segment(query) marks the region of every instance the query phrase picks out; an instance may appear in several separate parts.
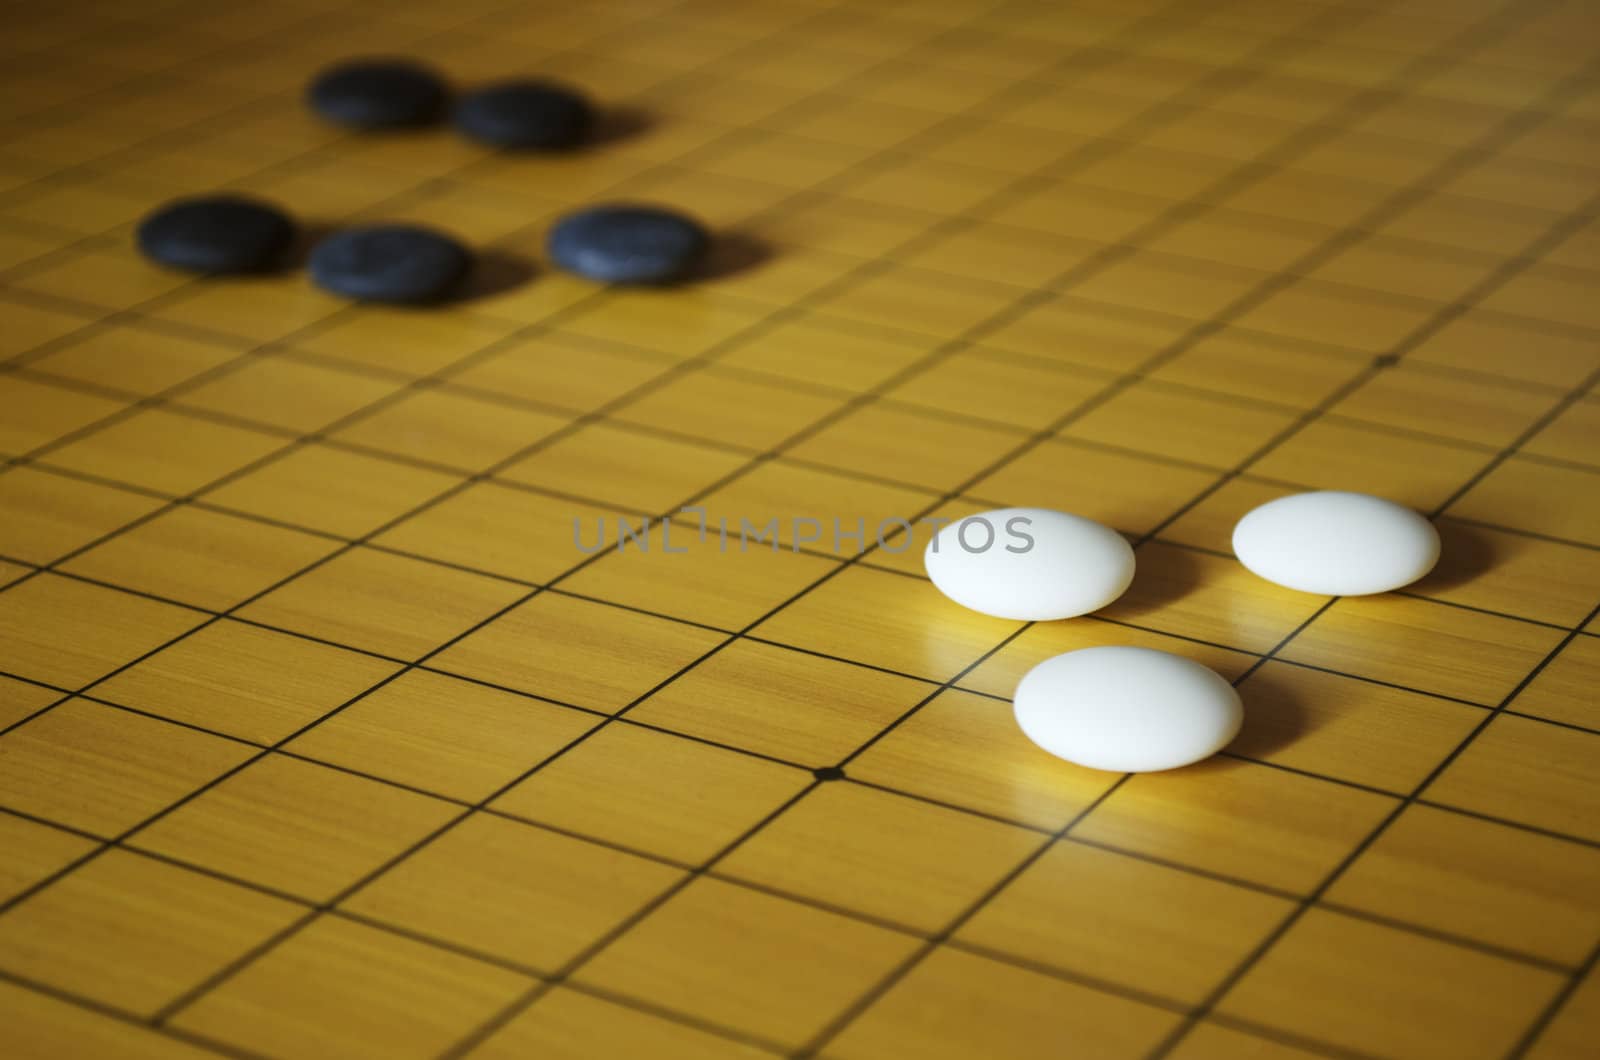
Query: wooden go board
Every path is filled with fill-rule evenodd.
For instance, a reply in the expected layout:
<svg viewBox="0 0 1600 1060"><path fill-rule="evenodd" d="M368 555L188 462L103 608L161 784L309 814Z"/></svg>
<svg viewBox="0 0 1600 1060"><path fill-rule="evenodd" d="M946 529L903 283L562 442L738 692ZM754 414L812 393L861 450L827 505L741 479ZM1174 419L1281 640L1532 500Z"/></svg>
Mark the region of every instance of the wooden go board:
<svg viewBox="0 0 1600 1060"><path fill-rule="evenodd" d="M1581 1060L1600 1049L1600 442L1596 10L1583 0L1186 0L686 0L606 2L5 2L0 212L0 1053L8 1057L685 1057ZM287 274L211 282L154 269L131 250L132 223L170 198L222 188L273 199L318 231L355 219L413 220L457 232L485 256L471 289L447 306L408 311L350 306ZM1117 642L1187 654L1237 681L1249 717L1238 741L1209 763L1130 778L1074 768L1031 747L1012 724L1007 697L1022 671L1052 653ZM1030 626L964 612L924 581L915 549L831 532L1011 504L1058 506L1107 522L1137 542L1135 587L1099 616ZM497 157L443 130L354 136L311 119L301 89L328 62L374 52L422 57L463 85L532 71L585 85L609 112L601 142L567 156ZM1327 486L1379 493L1436 517L1446 552L1425 582L1379 598L1331 599L1277 590L1228 555L1231 522L1274 495ZM562 211L616 199L662 202L702 216L723 238L705 278L679 290L605 291L540 265L543 234ZM780 547L722 551L686 506L716 520L781 521ZM575 548L572 527L652 519L651 551ZM794 548L793 517L828 528ZM661 554L663 518L686 553Z"/></svg>

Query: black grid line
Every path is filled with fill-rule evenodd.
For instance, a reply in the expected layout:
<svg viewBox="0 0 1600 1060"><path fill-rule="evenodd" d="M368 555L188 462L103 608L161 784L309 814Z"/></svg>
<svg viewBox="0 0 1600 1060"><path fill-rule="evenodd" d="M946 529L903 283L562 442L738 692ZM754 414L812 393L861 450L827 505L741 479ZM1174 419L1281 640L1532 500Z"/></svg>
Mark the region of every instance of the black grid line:
<svg viewBox="0 0 1600 1060"><path fill-rule="evenodd" d="M91 998L0 968L0 981L7 982L125 1023L142 1030L150 1031L148 1024L137 1016ZM268 1060L263 1054L251 1052L228 1043L191 1032L164 1028L159 1032L178 1041L224 1056L247 1060Z"/></svg>
<svg viewBox="0 0 1600 1060"><path fill-rule="evenodd" d="M1519 1060L1534 1047L1553 1022L1558 1018L1575 993L1600 964L1600 943L1580 966L1572 971L1567 982L1541 1013L1508 1055L1508 1060Z"/></svg>

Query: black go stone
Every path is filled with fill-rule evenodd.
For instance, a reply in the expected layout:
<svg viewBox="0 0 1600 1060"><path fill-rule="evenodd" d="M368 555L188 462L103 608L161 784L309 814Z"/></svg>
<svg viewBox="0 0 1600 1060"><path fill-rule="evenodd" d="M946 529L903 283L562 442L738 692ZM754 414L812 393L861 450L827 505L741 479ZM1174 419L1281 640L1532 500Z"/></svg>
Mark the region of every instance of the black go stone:
<svg viewBox="0 0 1600 1060"><path fill-rule="evenodd" d="M683 279L710 246L710 235L696 220L671 210L647 206L615 205L587 209L565 216L550 232L547 249L551 260L563 269L600 282L616 284L661 284Z"/></svg>
<svg viewBox="0 0 1600 1060"><path fill-rule="evenodd" d="M560 150L576 146L587 137L594 120L593 109L584 97L572 89L550 81L526 80L499 83L480 89L461 98L455 109L455 125L464 135L490 146L518 150Z"/></svg>
<svg viewBox="0 0 1600 1060"><path fill-rule="evenodd" d="M306 98L313 110L330 122L355 129L375 129L413 127L430 123L441 115L447 95L446 85L438 75L420 64L400 59L369 59L347 62L324 71L310 85Z"/></svg>
<svg viewBox="0 0 1600 1060"><path fill-rule="evenodd" d="M145 218L137 227L136 242L143 255L160 264L189 271L212 274L242 273L266 270L279 261L295 236L295 225L288 215L267 203L239 196L223 195L175 200Z"/></svg>
<svg viewBox="0 0 1600 1060"><path fill-rule="evenodd" d="M465 276L472 264L472 253L452 237L426 228L404 225L382 225L341 230L320 242L311 252L309 264L312 280L325 290L359 301L409 303L433 301L443 296Z"/></svg>

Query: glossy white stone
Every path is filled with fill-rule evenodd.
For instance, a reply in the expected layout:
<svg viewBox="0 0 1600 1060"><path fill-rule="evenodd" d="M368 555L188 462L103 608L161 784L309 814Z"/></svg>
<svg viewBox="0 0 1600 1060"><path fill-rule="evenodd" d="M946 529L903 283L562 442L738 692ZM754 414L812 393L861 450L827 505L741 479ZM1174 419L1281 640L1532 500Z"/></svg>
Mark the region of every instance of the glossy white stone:
<svg viewBox="0 0 1600 1060"><path fill-rule="evenodd" d="M1373 495L1338 491L1319 491L1291 495L1266 503L1246 514L1235 527L1231 545L1240 562L1258 576L1290 589L1328 595L1363 595L1394 590L1418 580L1433 567L1441 550L1438 534L1432 523L1410 509Z"/></svg>
<svg viewBox="0 0 1600 1060"><path fill-rule="evenodd" d="M1237 734L1243 717L1240 699L1233 687L1215 672L1187 658L1152 649L1127 646L1101 646L1069 652L1039 663L1022 678L1014 694L1014 713L1027 738L1053 755L1086 767L1117 772L1142 772L1172 769L1204 759L1224 747Z"/></svg>
<svg viewBox="0 0 1600 1060"><path fill-rule="evenodd" d="M925 570L936 586L951 599L980 613L1016 620L1052 620L1086 614L1110 603L1126 589L1134 574L1134 552L1119 533L1091 520L1051 509L1016 507L982 512L940 528L924 551Z"/></svg>

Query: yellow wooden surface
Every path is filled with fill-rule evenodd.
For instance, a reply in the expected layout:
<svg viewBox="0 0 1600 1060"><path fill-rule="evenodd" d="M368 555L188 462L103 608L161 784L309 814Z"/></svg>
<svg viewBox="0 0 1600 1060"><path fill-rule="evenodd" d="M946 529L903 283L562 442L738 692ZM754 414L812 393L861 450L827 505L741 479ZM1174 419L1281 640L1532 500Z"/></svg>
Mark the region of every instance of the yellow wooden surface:
<svg viewBox="0 0 1600 1060"><path fill-rule="evenodd" d="M605 3L15 0L0 38L0 1056L51 1057L1044 1057L1074 1060L1586 1060L1600 1051L1600 352L1596 14L1586 0L891 0L618 0ZM351 221L408 220L458 232L485 260L461 298L425 310L351 306L310 286L303 271L212 281L155 268L131 248L137 219L172 197L221 189L272 198L318 233ZM1020 675L1054 653L1119 642L1186 654L1238 683L1248 718L1221 757L1177 772L1122 778L1053 760L1020 735L1007 702ZM935 592L901 523L1012 504L1068 508L1127 533L1140 561L1131 591L1095 617L1033 625L970 614ZM420 56L462 86L531 73L581 84L607 113L600 141L564 156L498 156L447 131L358 136L317 122L302 105L304 83L328 62L376 52ZM1379 492L1433 517L1445 544L1437 570L1402 593L1328 601L1256 580L1229 555L1231 526L1254 505L1309 487ZM601 200L655 200L700 214L720 235L705 276L672 290L608 291L548 267L541 246L554 217ZM647 552L616 549L617 526L651 518Z"/></svg>

